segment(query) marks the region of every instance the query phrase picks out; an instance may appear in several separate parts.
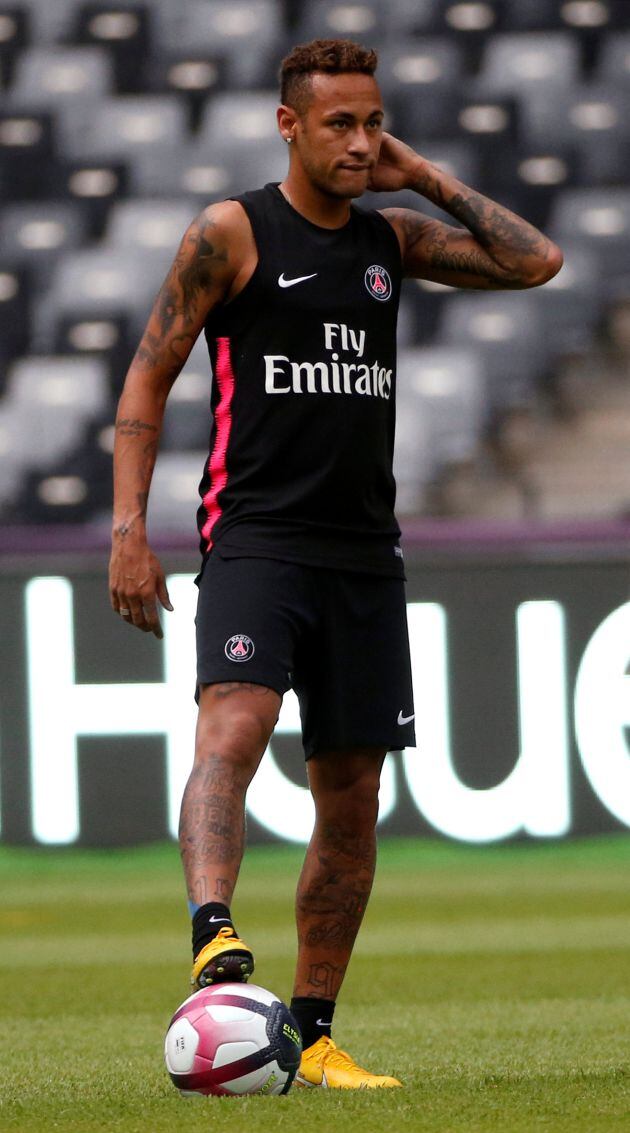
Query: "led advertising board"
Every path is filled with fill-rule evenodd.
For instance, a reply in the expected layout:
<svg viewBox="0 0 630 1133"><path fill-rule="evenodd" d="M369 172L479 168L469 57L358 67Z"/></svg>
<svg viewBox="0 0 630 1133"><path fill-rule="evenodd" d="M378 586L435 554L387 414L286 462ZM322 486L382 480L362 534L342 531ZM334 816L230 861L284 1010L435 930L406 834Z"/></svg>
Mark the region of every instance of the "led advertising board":
<svg viewBox="0 0 630 1133"><path fill-rule="evenodd" d="M382 781L379 823L383 833L442 834L469 843L487 843L517 837L537 839L630 828L630 609L627 567L621 563L413 563L408 569L409 618L418 748L388 755ZM196 710L194 699L194 615L196 596L192 573L170 574L169 589L176 613L163 616L164 642L132 631L110 612L104 574L86 570L35 573L17 569L0 575L3 640L0 689L0 839L17 843L108 845L151 841L176 834L180 801L192 758ZM307 842L313 823L313 806L306 787L296 698L287 694L278 726L248 794L248 839Z"/></svg>

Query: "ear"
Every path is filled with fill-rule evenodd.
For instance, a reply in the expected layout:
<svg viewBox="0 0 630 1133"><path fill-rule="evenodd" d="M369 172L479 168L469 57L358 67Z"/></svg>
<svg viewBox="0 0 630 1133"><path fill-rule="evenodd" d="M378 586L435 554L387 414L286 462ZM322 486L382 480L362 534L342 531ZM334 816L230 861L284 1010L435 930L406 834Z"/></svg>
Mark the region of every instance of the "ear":
<svg viewBox="0 0 630 1133"><path fill-rule="evenodd" d="M277 111L277 121L279 131L284 140L293 139L295 135L295 131L297 120L297 114L293 109L282 104Z"/></svg>

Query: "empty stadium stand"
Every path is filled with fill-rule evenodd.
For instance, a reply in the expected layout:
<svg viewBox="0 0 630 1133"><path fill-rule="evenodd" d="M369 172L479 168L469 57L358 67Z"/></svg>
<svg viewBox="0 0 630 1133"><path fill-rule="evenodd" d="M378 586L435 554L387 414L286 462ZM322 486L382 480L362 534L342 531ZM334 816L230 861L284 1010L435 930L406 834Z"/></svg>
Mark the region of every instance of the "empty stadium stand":
<svg viewBox="0 0 630 1133"><path fill-rule="evenodd" d="M630 298L630 2L621 0L254 0L0 0L0 523L105 523L109 508L112 422L124 375L158 287L189 220L208 203L283 176L287 160L275 124L277 66L292 44L316 37L347 36L378 47L388 129L468 184L512 207L549 232L565 250L565 268L544 290L524 293L465 293L423 281L406 282L401 307L397 473L401 514L495 514L618 515L630 508L630 337L620 330ZM209 429L211 376L204 339L199 340L168 402L149 521L166 530L190 530ZM370 207L401 205L439 216L436 208L409 190L401 194L367 194L361 203Z"/></svg>

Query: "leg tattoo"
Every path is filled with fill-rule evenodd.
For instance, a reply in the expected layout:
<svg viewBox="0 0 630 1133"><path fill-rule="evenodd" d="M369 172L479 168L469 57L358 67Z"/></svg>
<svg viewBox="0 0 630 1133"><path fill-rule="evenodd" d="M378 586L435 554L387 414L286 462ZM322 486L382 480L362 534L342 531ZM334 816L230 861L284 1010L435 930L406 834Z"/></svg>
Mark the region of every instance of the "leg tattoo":
<svg viewBox="0 0 630 1133"><path fill-rule="evenodd" d="M215 900L230 905L244 849L244 792L236 780L230 762L217 754L212 754L194 766L183 796L179 831L180 849L189 899L199 905Z"/></svg>
<svg viewBox="0 0 630 1133"><path fill-rule="evenodd" d="M335 999L340 988L371 891L376 860L376 839L374 831L364 837L338 823L329 822L316 823L298 886L296 905L299 951L294 995Z"/></svg>

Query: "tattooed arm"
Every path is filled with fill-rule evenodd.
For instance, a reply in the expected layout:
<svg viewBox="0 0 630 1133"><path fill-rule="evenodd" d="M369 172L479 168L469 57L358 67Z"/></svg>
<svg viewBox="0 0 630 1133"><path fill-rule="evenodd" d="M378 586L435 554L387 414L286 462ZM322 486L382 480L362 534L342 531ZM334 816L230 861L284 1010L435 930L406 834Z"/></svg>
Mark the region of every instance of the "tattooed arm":
<svg viewBox="0 0 630 1133"><path fill-rule="evenodd" d="M166 400L212 307L237 291L244 271L251 269L252 239L240 205L228 201L206 209L190 226L184 236L175 259L157 297L146 328L128 372L118 408L114 452L114 507L110 580L110 598L114 611L129 610L129 621L142 630L162 637L156 602L171 610L162 568L147 544L145 525L148 497Z"/></svg>
<svg viewBox="0 0 630 1133"><path fill-rule="evenodd" d="M372 172L370 187L380 192L411 188L453 216L465 228L458 228L408 209L384 209L383 213L395 229L400 242L405 272L410 277L427 279L457 287L485 289L518 289L539 286L553 277L562 267L562 254L559 248L525 220L444 172L395 138L384 133L378 164Z"/></svg>

